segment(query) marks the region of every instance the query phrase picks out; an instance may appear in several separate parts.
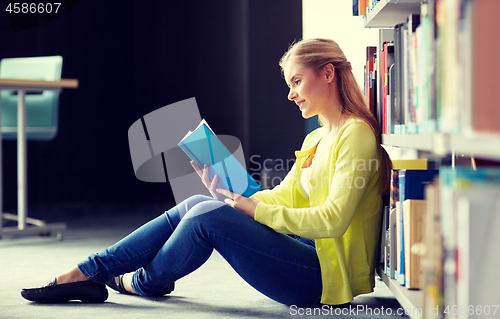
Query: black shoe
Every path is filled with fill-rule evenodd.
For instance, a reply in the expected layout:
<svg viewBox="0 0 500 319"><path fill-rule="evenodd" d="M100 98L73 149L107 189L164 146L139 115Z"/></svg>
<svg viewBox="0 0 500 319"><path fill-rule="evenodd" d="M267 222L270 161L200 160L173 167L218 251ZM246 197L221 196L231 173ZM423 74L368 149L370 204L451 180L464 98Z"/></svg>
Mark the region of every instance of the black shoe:
<svg viewBox="0 0 500 319"><path fill-rule="evenodd" d="M45 303L63 303L72 300L79 300L86 303L102 303L108 298L108 292L105 285L89 281L85 281L70 283L56 284L56 280L54 280L42 288L23 289L21 294L25 299L36 302Z"/></svg>
<svg viewBox="0 0 500 319"><path fill-rule="evenodd" d="M115 277L110 280L106 283L106 285L114 290L119 292L123 294L133 294L126 290L123 284L123 275L119 276ZM176 284L172 282L159 293L154 295L155 296L160 296L165 295L171 293L174 289Z"/></svg>

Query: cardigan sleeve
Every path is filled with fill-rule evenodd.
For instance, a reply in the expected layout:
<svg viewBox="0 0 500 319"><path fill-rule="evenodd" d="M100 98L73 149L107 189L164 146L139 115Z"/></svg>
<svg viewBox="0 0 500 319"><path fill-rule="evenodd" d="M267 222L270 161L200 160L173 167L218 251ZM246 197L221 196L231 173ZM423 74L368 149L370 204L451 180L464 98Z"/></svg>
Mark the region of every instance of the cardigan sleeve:
<svg viewBox="0 0 500 319"><path fill-rule="evenodd" d="M293 178L295 170L295 164L294 164L281 183L275 187L271 190L263 190L256 193L252 196L256 198L262 202L271 205L276 205L287 206L291 208L291 202Z"/></svg>
<svg viewBox="0 0 500 319"><path fill-rule="evenodd" d="M326 173L330 176L324 186L324 172L320 174L319 180L316 184L316 189L311 189L310 208L291 208L285 205L276 205L264 202L259 203L256 209L255 220L272 228L279 232L299 235L311 239L340 237L345 233L369 186L371 194L378 192L377 181L371 180L378 176L378 166L374 167L367 164L378 160L376 140L373 132L367 124L360 121L356 121L340 132L336 142L331 148L330 161L327 165L334 174Z"/></svg>

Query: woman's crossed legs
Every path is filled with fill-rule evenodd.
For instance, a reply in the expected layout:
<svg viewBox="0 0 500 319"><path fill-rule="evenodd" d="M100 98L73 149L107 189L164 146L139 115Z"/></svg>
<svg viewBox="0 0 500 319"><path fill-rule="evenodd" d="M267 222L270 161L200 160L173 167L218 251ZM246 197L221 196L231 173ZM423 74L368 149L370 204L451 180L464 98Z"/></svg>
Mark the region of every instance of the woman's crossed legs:
<svg viewBox="0 0 500 319"><path fill-rule="evenodd" d="M134 291L141 295L154 295L161 291L169 284L189 274L205 263L215 248L242 278L261 293L281 303L289 305L311 306L319 304L322 290L321 272L318 258L312 241L294 238L276 232L270 228L255 221L233 208L221 202L205 196L193 196L138 229L114 245L97 254L90 256L78 265L79 270L89 279L98 283L105 283L114 277L125 273L134 272L130 284Z"/></svg>

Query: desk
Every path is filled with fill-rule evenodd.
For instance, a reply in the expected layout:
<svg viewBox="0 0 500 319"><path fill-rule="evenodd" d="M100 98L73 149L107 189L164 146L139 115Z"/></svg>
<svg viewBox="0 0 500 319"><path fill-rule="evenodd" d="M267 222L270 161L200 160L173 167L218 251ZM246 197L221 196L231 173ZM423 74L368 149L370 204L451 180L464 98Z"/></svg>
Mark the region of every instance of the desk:
<svg viewBox="0 0 500 319"><path fill-rule="evenodd" d="M18 215L3 213L2 165L1 129L0 132L0 237L3 235L25 235L48 234L52 232L56 232L59 239L62 239L62 233L66 228L66 223L48 224L39 220L28 218L27 213L27 149L26 126L26 114L25 99L26 91L39 91L50 90L59 91L63 88L78 88L78 80L74 79L62 79L57 81L24 80L18 79L0 79L0 90L18 91L18 97L17 151L18 167ZM18 224L17 227L2 227L2 219L17 220ZM27 227L26 223L34 225ZM1 102L0 104L0 117L1 115Z"/></svg>

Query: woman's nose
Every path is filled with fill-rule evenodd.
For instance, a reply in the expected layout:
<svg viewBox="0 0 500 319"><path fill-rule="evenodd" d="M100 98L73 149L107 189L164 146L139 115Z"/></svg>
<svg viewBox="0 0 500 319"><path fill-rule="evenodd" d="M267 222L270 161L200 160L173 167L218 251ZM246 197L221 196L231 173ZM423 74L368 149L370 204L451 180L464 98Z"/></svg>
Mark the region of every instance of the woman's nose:
<svg viewBox="0 0 500 319"><path fill-rule="evenodd" d="M290 90L288 95L288 99L291 101L293 101L296 97L297 94L291 89Z"/></svg>

